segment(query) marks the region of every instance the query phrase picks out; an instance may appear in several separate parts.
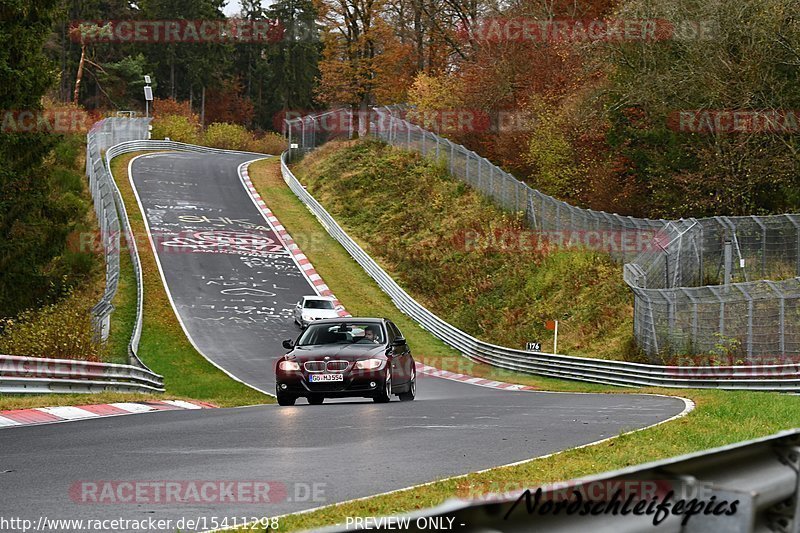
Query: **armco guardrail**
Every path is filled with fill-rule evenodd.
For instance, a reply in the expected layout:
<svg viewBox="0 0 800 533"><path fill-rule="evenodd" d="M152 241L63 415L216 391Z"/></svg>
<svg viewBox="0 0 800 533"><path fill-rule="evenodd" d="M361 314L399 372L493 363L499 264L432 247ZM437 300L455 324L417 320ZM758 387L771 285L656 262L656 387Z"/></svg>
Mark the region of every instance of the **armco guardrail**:
<svg viewBox="0 0 800 533"><path fill-rule="evenodd" d="M121 227L118 209L124 208L113 180L102 158L102 151L120 142L136 139L147 139L149 119L115 118L108 118L95 123L87 135L86 160L86 171L93 200L100 233L100 241L103 248L106 267L106 287L101 299L92 310L95 329L99 338L105 341L109 331L110 316L113 310L112 300L116 294L120 272L120 231ZM133 357L131 363L139 363Z"/></svg>
<svg viewBox="0 0 800 533"><path fill-rule="evenodd" d="M800 475L800 430L792 430L768 437L544 487L529 487L530 503L523 493L477 497L477 501L452 500L439 507L408 515L371 520L368 525L350 518L346 524L322 529L319 533L402 530L411 532L438 530L436 524L443 524L446 529L467 533L490 532L513 533L530 531L616 533L648 531L660 533L775 532L800 532ZM588 503L590 512L582 513Z"/></svg>
<svg viewBox="0 0 800 533"><path fill-rule="evenodd" d="M302 185L292 173L287 164L288 151L281 156L281 166L283 178L295 194L314 214L332 237L337 240L390 297L396 306L437 337L472 360L510 370L559 378L623 386L653 386L675 388L711 388L733 390L779 391L800 392L800 364L724 366L664 366L523 351L482 342L441 319L412 298L359 246L347 234L324 208Z"/></svg>
<svg viewBox="0 0 800 533"><path fill-rule="evenodd" d="M109 316L112 310L111 301L116 291L119 274L120 228L125 236L136 276L137 294L137 306L135 324L129 344L129 358L132 365L121 365L81 361L0 355L0 393L30 394L51 393L81 393L111 391L126 392L164 392L163 378L146 367L137 355L142 326L143 300L142 272L136 241L120 191L110 171L110 163L113 158L126 153L141 151L182 151L206 153L232 153L232 151L191 145L172 141L132 140L111 145L99 141L90 135L87 148L87 171L98 217L101 222L101 235L107 263L107 285L103 300L94 308L101 318ZM109 139L116 140L145 135L147 122L133 123L131 119L107 119L92 129L94 133L107 135ZM100 154L101 146L107 147L104 160ZM260 157L264 155L238 151ZM113 125L118 125L124 132L118 131Z"/></svg>
<svg viewBox="0 0 800 533"><path fill-rule="evenodd" d="M164 392L163 377L149 370L130 365L123 365L63 359L55 359L0 355L0 394L90 393L111 391L118 392Z"/></svg>
<svg viewBox="0 0 800 533"><path fill-rule="evenodd" d="M718 217L676 220L644 219L575 207L534 189L472 151L406 120L404 106L377 107L370 112L370 134L388 143L447 163L450 174L485 194L505 209L525 214L530 227L543 232L545 238L600 247L624 264L624 279L634 294L634 334L640 348L656 362L661 355L717 352L720 346L746 363L767 363L776 356L800 356L800 324L797 319L800 306L800 276L800 256L800 214L764 216ZM302 154L334 136L353 136L353 119L350 109L340 109L285 121L285 132L298 146L297 154Z"/></svg>
<svg viewBox="0 0 800 533"><path fill-rule="evenodd" d="M90 393L111 391L118 392L164 392L163 377L153 372L140 361L135 350L141 328L141 305L142 299L141 274L134 241L131 236L126 214L124 215L125 229L137 275L137 313L135 330L129 346L129 365L11 355L0 355L0 394ZM92 310L94 324L100 338L105 339L108 332L108 323L113 307L112 302L117 290L120 271L120 219L118 209L125 213L123 202L107 165L103 163L102 150L120 141L146 137L149 120L110 118L96 123L87 135L86 171L97 217L106 266L106 285L103 297Z"/></svg>

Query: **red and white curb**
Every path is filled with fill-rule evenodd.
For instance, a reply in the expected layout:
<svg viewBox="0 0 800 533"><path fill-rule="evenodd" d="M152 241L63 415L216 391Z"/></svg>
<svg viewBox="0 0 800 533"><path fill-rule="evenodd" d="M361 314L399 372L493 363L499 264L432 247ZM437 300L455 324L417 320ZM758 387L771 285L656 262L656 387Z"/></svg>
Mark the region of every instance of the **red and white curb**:
<svg viewBox="0 0 800 533"><path fill-rule="evenodd" d="M343 317L352 316L345 309L316 271L310 261L266 204L249 178L248 167L251 161L242 165L239 170L239 175L241 180L252 199L270 226L291 254L305 276L320 296L327 296L335 299L335 305L341 307L338 315Z"/></svg>
<svg viewBox="0 0 800 533"><path fill-rule="evenodd" d="M438 369L434 367L417 362L416 367L417 372L428 376L437 377L454 381L490 388L509 391L534 391L539 390L534 387L497 381L452 372L445 370Z"/></svg>
<svg viewBox="0 0 800 533"><path fill-rule="evenodd" d="M0 411L0 428L15 427L97 418L162 411L207 409L218 407L209 403L197 401L169 400L155 400L139 402L124 402L94 405L48 407Z"/></svg>
<svg viewBox="0 0 800 533"><path fill-rule="evenodd" d="M240 179L264 217L286 247L294 257L304 274L314 286L321 296L335 297L332 292L322 279L308 259L266 204L256 189L249 177L248 168L250 162L240 165L239 172ZM416 363L417 372L426 375L494 389L510 391L529 391L538 390L533 387L490 380L443 370L427 365ZM351 316L336 298L336 305L341 306L340 316Z"/></svg>

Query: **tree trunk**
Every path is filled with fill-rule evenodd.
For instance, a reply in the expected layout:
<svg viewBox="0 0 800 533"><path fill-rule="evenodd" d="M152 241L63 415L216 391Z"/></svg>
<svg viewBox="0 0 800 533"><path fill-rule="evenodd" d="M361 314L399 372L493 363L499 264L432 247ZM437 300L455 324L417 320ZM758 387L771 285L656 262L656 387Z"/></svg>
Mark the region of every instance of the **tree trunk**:
<svg viewBox="0 0 800 533"><path fill-rule="evenodd" d="M205 127L204 126L205 120L205 85L202 86L201 97L201 111L200 120L201 126Z"/></svg>
<svg viewBox="0 0 800 533"><path fill-rule="evenodd" d="M170 60L170 75L171 97L172 99L176 99L175 77L175 73L174 52Z"/></svg>
<svg viewBox="0 0 800 533"><path fill-rule="evenodd" d="M76 80L73 97L73 102L78 105L79 101L79 93L83 72L85 60L86 46L85 44L82 44L81 51L81 55L77 72L76 76Z"/></svg>
<svg viewBox="0 0 800 533"><path fill-rule="evenodd" d="M369 95L365 94L362 98L359 107L359 125L358 134L361 139L367 136L369 132Z"/></svg>
<svg viewBox="0 0 800 533"><path fill-rule="evenodd" d="M416 51L417 69L420 72L424 70L425 63L424 54L424 30L422 26L422 11L420 3L425 0L417 0L413 2L414 18L414 31Z"/></svg>

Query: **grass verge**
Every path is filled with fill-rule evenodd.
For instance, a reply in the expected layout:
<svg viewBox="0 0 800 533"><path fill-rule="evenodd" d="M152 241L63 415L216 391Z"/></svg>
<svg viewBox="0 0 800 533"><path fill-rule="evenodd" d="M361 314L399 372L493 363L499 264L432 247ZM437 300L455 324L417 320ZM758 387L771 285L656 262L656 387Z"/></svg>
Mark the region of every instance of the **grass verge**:
<svg viewBox="0 0 800 533"><path fill-rule="evenodd" d="M408 338L417 359L441 368L488 378L529 385L544 390L568 392L648 393L684 396L696 402L696 409L681 419L585 448L569 450L517 466L496 468L481 474L471 474L455 479L440 481L410 490L329 507L307 513L282 517L279 531L295 531L343 522L346 516L373 516L408 512L437 505L452 497L509 490L522 485L532 487L546 483L593 474L758 437L800 425L800 397L763 393L659 389L655 388L627 389L559 380L511 372L469 362L426 332L399 311L340 245L326 236L323 228L283 182L278 161L272 160L251 164L249 173L252 181L270 208L309 258L318 272L352 314L388 316L395 320ZM349 228L345 228L359 243L364 244Z"/></svg>
<svg viewBox="0 0 800 533"><path fill-rule="evenodd" d="M172 395L206 401L225 407L269 403L274 403L274 399L232 379L214 366L195 350L185 335L174 313L162 282L138 204L128 178L128 162L139 154L128 154L112 159L112 170L125 202L141 260L144 286L144 311L143 326L138 355L152 370L164 376L167 392Z"/></svg>
<svg viewBox="0 0 800 533"><path fill-rule="evenodd" d="M362 246L421 303L458 328L490 343L523 349L528 341L540 341L546 350L553 345L553 331L546 329L546 321L559 320L559 353L614 359L638 357L633 347L632 294L620 275L620 268L607 253L586 248L558 247L550 243L561 234L553 231L545 237L530 229L524 213L509 213L472 188L450 176L445 166L414 153L398 150L374 140L330 143L303 158L294 172L330 213L354 235L367 237ZM578 238L562 234L565 241Z"/></svg>
<svg viewBox="0 0 800 533"><path fill-rule="evenodd" d="M136 322L137 292L135 275L130 255L126 249L120 252L120 276L118 282L118 290L113 301L114 311L111 315L109 338L107 344L107 351L113 362L128 364L128 345Z"/></svg>

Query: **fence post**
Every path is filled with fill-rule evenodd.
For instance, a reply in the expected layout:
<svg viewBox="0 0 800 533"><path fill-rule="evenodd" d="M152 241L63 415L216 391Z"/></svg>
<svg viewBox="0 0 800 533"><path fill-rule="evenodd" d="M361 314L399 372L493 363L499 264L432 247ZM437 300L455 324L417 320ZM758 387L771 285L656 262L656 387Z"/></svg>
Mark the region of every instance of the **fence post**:
<svg viewBox="0 0 800 533"><path fill-rule="evenodd" d="M740 285L735 285L746 298L748 303L747 332L747 357L749 362L751 361L753 354L753 326L754 304L752 296Z"/></svg>
<svg viewBox="0 0 800 533"><path fill-rule="evenodd" d="M451 176L453 176L454 172L453 173L454 163L454 144L450 141L448 139L448 143L450 147L449 164L449 171Z"/></svg>
<svg viewBox="0 0 800 533"><path fill-rule="evenodd" d="M317 139L318 121L318 117L313 117L311 123L312 126L311 131L311 139L312 137L311 145L311 149L316 148L317 144Z"/></svg>
<svg viewBox="0 0 800 533"><path fill-rule="evenodd" d="M692 305L692 324L691 345L696 353L696 345L695 345L698 334L698 304L696 299L692 295L690 291L685 288L681 287L680 289L691 303Z"/></svg>
<svg viewBox="0 0 800 533"><path fill-rule="evenodd" d="M348 108L347 110L348 116L348 140L352 140L353 138L353 117L352 108Z"/></svg>
<svg viewBox="0 0 800 533"><path fill-rule="evenodd" d="M289 138L288 139L288 147L289 155L288 157L289 161L293 161L292 144L292 129L290 125L288 120L284 119L284 128L286 132L285 137Z"/></svg>
<svg viewBox="0 0 800 533"><path fill-rule="evenodd" d="M785 343L785 301L784 292L772 281L766 280L766 282L771 289L777 294L779 301L779 347L780 355L784 357L786 352Z"/></svg>
<svg viewBox="0 0 800 533"><path fill-rule="evenodd" d="M666 292L661 294L664 296L667 303L668 321L669 332L668 337L668 345L674 349L676 344L675 341L675 309L674 294Z"/></svg>
<svg viewBox="0 0 800 533"><path fill-rule="evenodd" d="M794 215L788 214L784 216L786 216L793 226L795 230L795 254L796 272L796 276L800 276L800 225L795 219Z"/></svg>
<svg viewBox="0 0 800 533"><path fill-rule="evenodd" d="M526 188L527 204L527 217L531 226L535 229L537 229L537 222L535 210L533 200L533 194L530 188Z"/></svg>
<svg viewBox="0 0 800 533"><path fill-rule="evenodd" d="M730 285L731 281L732 265L732 243L729 237L726 237L724 243L724 285L726 286Z"/></svg>

